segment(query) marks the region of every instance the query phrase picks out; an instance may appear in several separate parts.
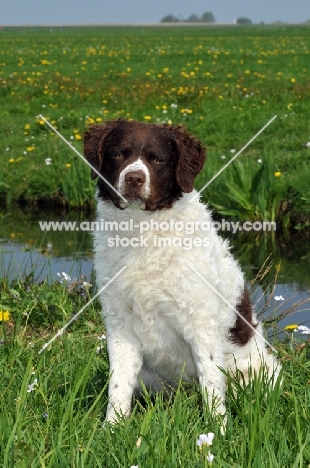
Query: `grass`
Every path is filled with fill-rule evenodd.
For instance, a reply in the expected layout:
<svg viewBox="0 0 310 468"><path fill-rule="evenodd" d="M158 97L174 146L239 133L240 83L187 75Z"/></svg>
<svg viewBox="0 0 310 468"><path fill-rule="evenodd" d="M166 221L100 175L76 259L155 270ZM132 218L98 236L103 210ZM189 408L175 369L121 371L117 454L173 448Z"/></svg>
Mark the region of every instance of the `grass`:
<svg viewBox="0 0 310 468"><path fill-rule="evenodd" d="M175 395L167 399L158 394L153 400L145 393L144 401L135 403L131 417L113 428L103 425L109 375L107 353L105 340L98 340L104 331L99 314L99 303L92 303L79 320L41 354L40 349L71 316L88 301L88 293L79 281L70 286L67 282L35 285L31 276L9 284L5 279L1 281L1 310L10 310L10 321L2 321L2 339L0 347L0 426L0 450L3 467L128 467L136 465L140 468L189 466L197 468L209 466L206 456L209 449L215 457L212 467L289 468L310 466L309 436L310 378L309 371L310 341L300 341L296 334L287 332L285 340L273 342L283 366L284 386L270 389L263 375L244 388L236 381L229 378L227 394L228 425L225 435L221 434L219 421L203 406L199 388L186 388L181 383ZM212 447L199 449L196 444L199 434L214 432L215 436Z"/></svg>
<svg viewBox="0 0 310 468"><path fill-rule="evenodd" d="M197 183L200 188L231 158L230 150L239 149L276 113L277 118L238 159L238 163L224 173L205 190L204 197L220 215L261 219L272 216L285 228L295 227L302 229L309 226L310 200L308 195L310 150L304 146L309 140L309 86L307 74L310 49L309 26L248 27L126 28L44 28L4 28L0 33L0 94L3 104L0 119L0 131L4 143L0 152L3 174L0 184L0 193L3 203L24 202L28 204L55 204L74 207L93 206L93 184L90 180L88 168L38 117L41 112L81 152L83 132L89 123L118 117L133 118L150 122L184 123L208 147L208 161ZM49 157L51 165L44 164ZM244 188L251 189L244 195Z"/></svg>

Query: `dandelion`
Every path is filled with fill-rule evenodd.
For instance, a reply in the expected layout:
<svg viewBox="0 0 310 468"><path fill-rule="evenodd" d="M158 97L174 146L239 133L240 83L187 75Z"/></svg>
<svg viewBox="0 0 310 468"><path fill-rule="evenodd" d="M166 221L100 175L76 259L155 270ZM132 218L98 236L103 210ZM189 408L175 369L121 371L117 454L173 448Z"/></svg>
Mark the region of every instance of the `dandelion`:
<svg viewBox="0 0 310 468"><path fill-rule="evenodd" d="M11 163L14 163L15 159L14 161L14 158L12 158L8 160L10 164Z"/></svg>
<svg viewBox="0 0 310 468"><path fill-rule="evenodd" d="M152 118L152 117L147 115L147 116L144 117L145 120L151 120Z"/></svg>
<svg viewBox="0 0 310 468"><path fill-rule="evenodd" d="M30 128L30 124L26 124L24 127L25 130L29 130Z"/></svg>
<svg viewBox="0 0 310 468"><path fill-rule="evenodd" d="M295 78L291 78L291 82L294 83L296 82L296 79Z"/></svg>
<svg viewBox="0 0 310 468"><path fill-rule="evenodd" d="M10 315L9 311L0 311L0 323L1 321L5 322L3 321L8 321L10 319Z"/></svg>
<svg viewBox="0 0 310 468"><path fill-rule="evenodd" d="M65 166L66 168L70 168L71 166L70 162L69 164L68 162Z"/></svg>
<svg viewBox="0 0 310 468"><path fill-rule="evenodd" d="M287 331L294 331L298 329L298 325L296 324L292 324L285 326L284 330Z"/></svg>
<svg viewBox="0 0 310 468"><path fill-rule="evenodd" d="M276 171L274 174L275 177L277 178L281 176L281 172L280 171Z"/></svg>
<svg viewBox="0 0 310 468"><path fill-rule="evenodd" d="M35 378L33 383L28 385L27 393L28 391L28 393L34 391L36 386L38 385L38 381L37 378Z"/></svg>
<svg viewBox="0 0 310 468"><path fill-rule="evenodd" d="M46 158L45 161L46 166L47 165L51 165L52 163L52 159L50 158Z"/></svg>

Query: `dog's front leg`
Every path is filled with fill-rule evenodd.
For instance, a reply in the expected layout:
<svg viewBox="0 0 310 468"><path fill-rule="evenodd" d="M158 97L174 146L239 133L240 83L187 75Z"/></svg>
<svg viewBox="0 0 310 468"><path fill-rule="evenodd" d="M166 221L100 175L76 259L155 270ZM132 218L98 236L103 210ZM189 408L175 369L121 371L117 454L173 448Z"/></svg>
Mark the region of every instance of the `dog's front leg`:
<svg viewBox="0 0 310 468"><path fill-rule="evenodd" d="M210 329L206 330L200 329L198 332L196 329L190 342L192 354L194 359L198 380L204 397L210 409L219 414L224 414L226 410L225 407L225 376L220 369L224 367L224 357L219 336L217 340L214 339L215 335L211 333Z"/></svg>
<svg viewBox="0 0 310 468"><path fill-rule="evenodd" d="M107 328L107 340L111 375L109 385L109 399L106 416L106 420L112 422L117 420L117 415L122 415L127 416L130 414L133 392L137 385L138 375L142 367L143 357L139 344L133 337L129 336L129 332L125 333L120 330L114 330L110 334Z"/></svg>

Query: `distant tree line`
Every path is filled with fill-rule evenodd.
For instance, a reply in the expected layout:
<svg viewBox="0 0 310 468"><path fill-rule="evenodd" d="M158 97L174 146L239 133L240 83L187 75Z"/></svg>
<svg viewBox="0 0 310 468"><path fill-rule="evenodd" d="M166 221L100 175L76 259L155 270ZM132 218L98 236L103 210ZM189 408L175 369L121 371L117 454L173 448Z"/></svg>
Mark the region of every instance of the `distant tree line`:
<svg viewBox="0 0 310 468"><path fill-rule="evenodd" d="M198 22L213 23L215 22L215 18L212 12L207 11L201 15L201 17L193 13L186 19L181 19L171 14L168 15L161 19L161 22L169 22L173 23L182 22L193 22L197 23Z"/></svg>

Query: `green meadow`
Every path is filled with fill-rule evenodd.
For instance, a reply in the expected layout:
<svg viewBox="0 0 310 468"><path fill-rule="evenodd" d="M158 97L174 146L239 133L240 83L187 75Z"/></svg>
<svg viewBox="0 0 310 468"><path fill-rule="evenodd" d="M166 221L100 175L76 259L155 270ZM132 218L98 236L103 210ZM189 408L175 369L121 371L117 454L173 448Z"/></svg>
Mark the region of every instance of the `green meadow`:
<svg viewBox="0 0 310 468"><path fill-rule="evenodd" d="M3 203L49 204L73 207L93 206L93 184L89 179L89 170L79 158L40 118L41 113L77 150L82 151L83 132L90 123L121 117L146 121L183 124L204 143L208 150L208 158L203 172L197 180L197 187L201 188L276 114L276 119L237 159L234 163L202 193L217 214L251 220L277 220L279 226L301 229L309 225L310 203L309 191L310 175L309 169L310 148L305 145L310 141L309 72L310 41L309 26L239 27L203 27L199 27L61 28L4 28L0 33L0 87L1 105L0 128L2 143L0 151L2 172L0 193Z"/></svg>
<svg viewBox="0 0 310 468"><path fill-rule="evenodd" d="M0 133L1 137L0 214L1 238L19 239L20 234L26 232L31 246L31 238L35 238L42 207L49 220L60 210L70 209L74 220L80 217L74 210L92 209L94 187L89 168L45 123L40 114L51 123L79 152L83 151L83 133L89 124L120 117L155 123L183 124L207 146L207 160L196 186L202 188L274 115L278 116L226 170L201 193L217 215L250 221L275 220L282 235L280 245L300 261L300 237L289 247L287 233L303 232L306 240L310 217L310 142L310 84L309 80L310 26L282 26L206 27L5 28L0 31ZM188 387L181 383L174 395L150 397L147 393L134 403L132 415L113 427L103 425L109 376L108 358L99 302L95 300L54 342L41 352L42 348L95 294L95 278L87 285L83 277L68 281L36 281L38 267L33 263L32 272L13 278L1 268L0 291L0 466L6 468L161 468L203 468L211 466L225 468L310 468L310 341L293 323L284 330L280 341L275 316L278 309L270 288L267 261L257 280L265 292L262 301L271 315L265 322L265 334L272 342L283 368L283 383L271 388L264 375L256 376L246 388L228 376L227 401L227 431L221 435L221 423L203 404L199 387ZM69 240L56 232L51 239L63 257L70 255ZM215 433L212 445L199 448L197 441L200 434ZM78 232L78 242L88 254L89 240L86 233ZM276 236L269 235L260 256L265 259ZM295 273L306 277L308 253ZM252 242L246 242L240 255L253 255ZM14 220L4 214L7 207L16 211ZM30 219L17 204L32 212ZM48 279L49 259L47 251L46 275ZM279 274L280 264L276 258L275 269Z"/></svg>

